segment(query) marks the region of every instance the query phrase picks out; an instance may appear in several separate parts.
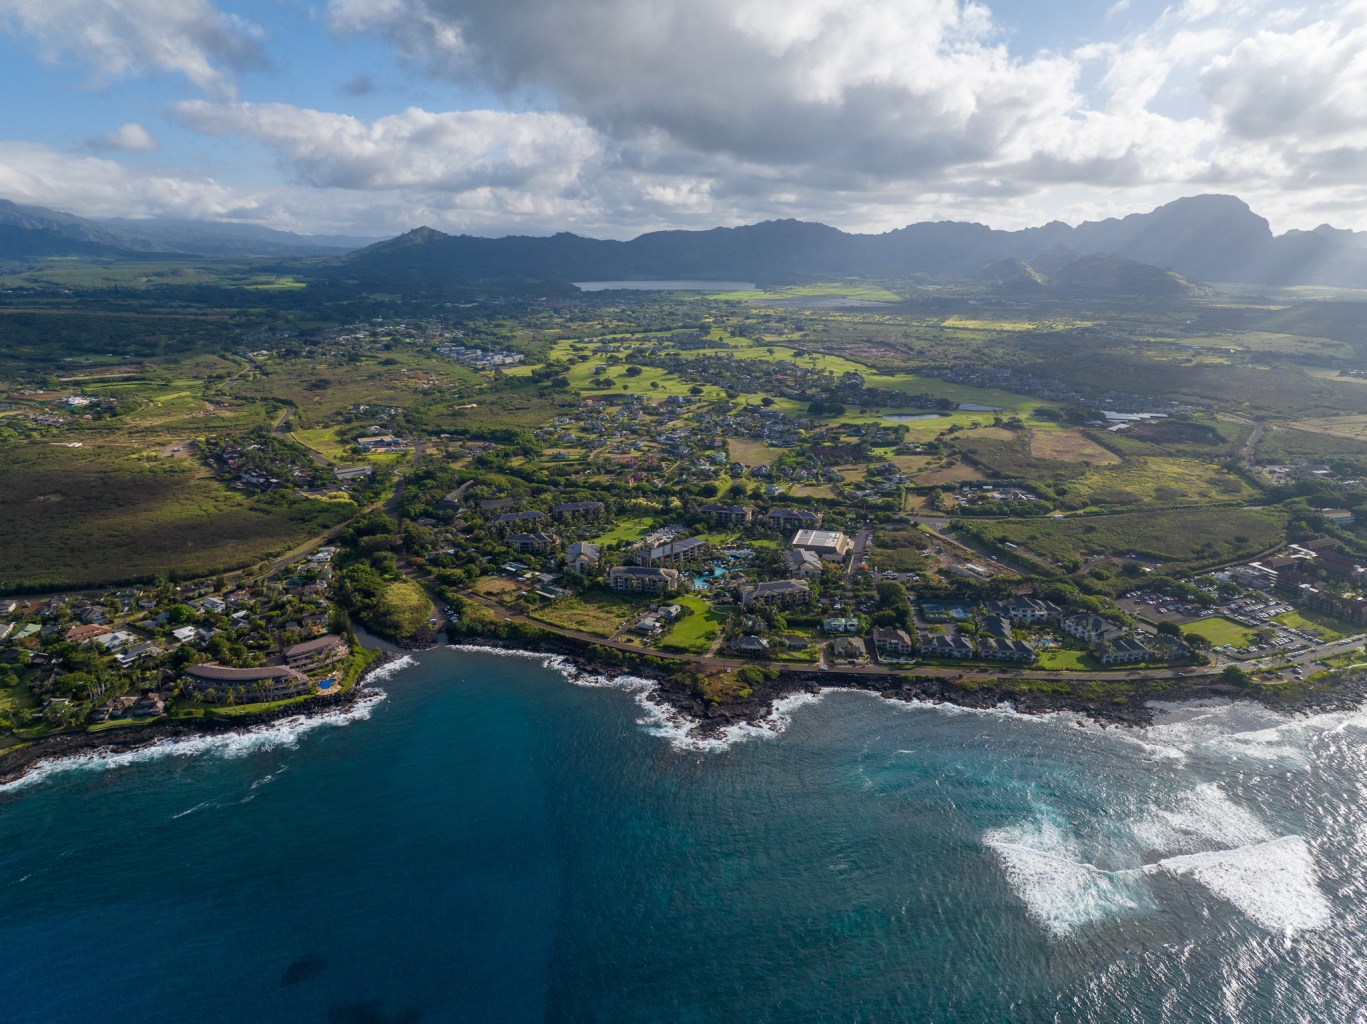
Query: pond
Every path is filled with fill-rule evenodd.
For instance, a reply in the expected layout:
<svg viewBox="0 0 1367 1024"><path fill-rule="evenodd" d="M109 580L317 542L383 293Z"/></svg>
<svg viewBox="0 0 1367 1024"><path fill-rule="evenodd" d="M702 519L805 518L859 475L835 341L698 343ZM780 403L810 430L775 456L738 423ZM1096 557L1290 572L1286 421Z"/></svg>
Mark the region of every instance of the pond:
<svg viewBox="0 0 1367 1024"><path fill-rule="evenodd" d="M751 282L689 280L619 280L607 281L573 282L574 286L585 292L594 292L606 290L648 290L671 291L754 291L757 287Z"/></svg>

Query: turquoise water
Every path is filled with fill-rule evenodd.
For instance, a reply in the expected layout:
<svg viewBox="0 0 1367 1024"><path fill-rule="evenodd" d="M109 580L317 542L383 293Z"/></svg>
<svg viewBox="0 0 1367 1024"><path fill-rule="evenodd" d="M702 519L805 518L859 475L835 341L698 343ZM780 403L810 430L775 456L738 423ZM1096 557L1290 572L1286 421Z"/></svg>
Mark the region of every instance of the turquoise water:
<svg viewBox="0 0 1367 1024"><path fill-rule="evenodd" d="M652 708L641 688L574 685L539 661L446 649L425 653L378 683L387 695L347 716L54 770L0 792L0 1019L8 1022L123 1021L383 1022L492 1021L1360 1021L1367 1013L1362 977L1367 713L1289 719L1231 705L1175 710L1142 732L1080 727L1070 715L1045 719L891 704L869 695L834 692L815 702L791 701L770 726L703 748Z"/></svg>

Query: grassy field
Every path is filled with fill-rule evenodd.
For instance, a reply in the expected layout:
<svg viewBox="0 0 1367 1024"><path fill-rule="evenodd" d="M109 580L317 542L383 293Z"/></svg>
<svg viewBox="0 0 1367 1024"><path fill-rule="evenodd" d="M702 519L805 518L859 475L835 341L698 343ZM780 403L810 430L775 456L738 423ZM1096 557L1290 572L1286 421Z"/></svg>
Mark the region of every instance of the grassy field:
<svg viewBox="0 0 1367 1024"><path fill-rule="evenodd" d="M1049 671L1094 671L1106 668L1088 652L1075 650L1059 649L1040 653L1037 663L1031 667Z"/></svg>
<svg viewBox="0 0 1367 1024"><path fill-rule="evenodd" d="M1028 442L1030 454L1037 458L1056 461L1086 463L1097 466L1113 465L1121 461L1119 456L1098 444L1079 431L1062 429L1058 430L1035 429L1030 432Z"/></svg>
<svg viewBox="0 0 1367 1024"><path fill-rule="evenodd" d="M7 525L6 542L0 546L0 589L83 585L149 578L159 575L206 575L243 566L286 550L345 518L356 507L347 503L253 497L204 477L192 460L148 458L115 445L74 449L41 445L20 445L7 448L0 466L0 513Z"/></svg>
<svg viewBox="0 0 1367 1024"><path fill-rule="evenodd" d="M1194 508L1097 516L1052 518L984 523L964 522L964 529L988 542L1012 542L1050 563L1062 566L1089 555L1138 556L1164 561L1212 563L1247 556L1270 548L1283 538L1284 517L1276 511L1229 508Z"/></svg>
<svg viewBox="0 0 1367 1024"><path fill-rule="evenodd" d="M1203 637L1216 647L1231 645L1235 647L1246 647L1253 642L1254 632L1235 622L1222 616L1211 616L1187 624L1182 627L1185 632L1192 633Z"/></svg>
<svg viewBox="0 0 1367 1024"><path fill-rule="evenodd" d="M1295 609L1274 616L1274 621L1291 628L1309 632L1327 641L1339 640L1345 635L1342 631L1345 625L1327 617L1316 613Z"/></svg>
<svg viewBox="0 0 1367 1024"><path fill-rule="evenodd" d="M612 636L625 621L640 613L644 609L644 604L609 595L588 595L581 598L562 599L545 605L531 612L531 617L552 625L604 637Z"/></svg>
<svg viewBox="0 0 1367 1024"><path fill-rule="evenodd" d="M432 604L419 585L407 580L400 580L388 583L378 603L380 616L386 621L400 624L394 634L399 636L411 635L423 629L432 613Z"/></svg>
<svg viewBox="0 0 1367 1024"><path fill-rule="evenodd" d="M1146 503L1207 502L1246 500L1255 492L1237 477L1215 466L1192 459L1155 457L1131 459L1121 465L1089 470L1069 485L1068 499L1071 505L1122 505Z"/></svg>
<svg viewBox="0 0 1367 1024"><path fill-rule="evenodd" d="M602 545L623 542L632 543L642 538L651 528L655 520L649 517L625 517L615 521L611 529L594 538L592 542Z"/></svg>

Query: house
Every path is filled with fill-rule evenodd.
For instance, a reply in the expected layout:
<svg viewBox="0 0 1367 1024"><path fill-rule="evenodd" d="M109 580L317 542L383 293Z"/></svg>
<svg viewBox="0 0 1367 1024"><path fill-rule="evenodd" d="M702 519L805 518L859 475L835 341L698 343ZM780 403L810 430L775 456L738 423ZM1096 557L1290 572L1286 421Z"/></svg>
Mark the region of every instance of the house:
<svg viewBox="0 0 1367 1024"><path fill-rule="evenodd" d="M752 509L744 506L732 505L708 504L700 507L699 512L724 526L738 528L750 524L753 514Z"/></svg>
<svg viewBox="0 0 1367 1024"><path fill-rule="evenodd" d="M932 658L972 658L976 655L973 645L967 638L956 635L942 634L932 634L923 645L922 652L924 656Z"/></svg>
<svg viewBox="0 0 1367 1024"><path fill-rule="evenodd" d="M227 609L227 604L219 598L214 596L206 596L194 604L204 611L216 614L223 614Z"/></svg>
<svg viewBox="0 0 1367 1024"><path fill-rule="evenodd" d="M127 631L119 630L112 632L108 632L93 638L93 642L100 647L107 653L113 653L121 650L137 641L137 637Z"/></svg>
<svg viewBox="0 0 1367 1024"><path fill-rule="evenodd" d="M856 618L848 617L828 617L823 620L822 627L824 632L828 634L848 634L857 632L859 628L859 622Z"/></svg>
<svg viewBox="0 0 1367 1024"><path fill-rule="evenodd" d="M197 638L199 630L196 627L187 625L172 631L172 637L178 642L182 644L188 643Z"/></svg>
<svg viewBox="0 0 1367 1024"><path fill-rule="evenodd" d="M406 443L391 434L383 434L357 438L356 445L364 451L381 450L391 450L403 447Z"/></svg>
<svg viewBox="0 0 1367 1024"><path fill-rule="evenodd" d="M805 549L789 549L782 554L781 560L786 570L794 577L811 579L820 577L823 570L823 564L819 556L813 552Z"/></svg>
<svg viewBox="0 0 1367 1024"><path fill-rule="evenodd" d="M831 644L832 655L836 660L845 661L868 661L868 654L866 646L862 638L851 636L839 636Z"/></svg>
<svg viewBox="0 0 1367 1024"><path fill-rule="evenodd" d="M1104 664L1131 664L1143 661L1149 657L1149 651L1143 643L1136 639L1121 637L1099 644L1096 651L1098 659Z"/></svg>
<svg viewBox="0 0 1367 1024"><path fill-rule="evenodd" d="M794 534L790 547L809 551L826 561L842 561L852 548L853 544L849 537L842 532L811 529L800 529Z"/></svg>
<svg viewBox="0 0 1367 1024"><path fill-rule="evenodd" d="M153 691L145 694L131 705L130 712L133 717L156 717L165 714L166 704L165 696L160 693Z"/></svg>
<svg viewBox="0 0 1367 1024"><path fill-rule="evenodd" d="M521 553L543 554L559 547L560 539L556 534L534 533L510 533L506 539L507 546Z"/></svg>
<svg viewBox="0 0 1367 1024"><path fill-rule="evenodd" d="M767 639L754 635L745 635L732 642L730 647L738 653L750 655L762 655L767 653L770 645Z"/></svg>
<svg viewBox="0 0 1367 1024"><path fill-rule="evenodd" d="M122 666L127 666L145 658L156 657L164 653L163 649L150 642L143 642L122 648L115 655L115 660Z"/></svg>
<svg viewBox="0 0 1367 1024"><path fill-rule="evenodd" d="M1121 627L1097 615L1089 613L1083 613L1063 619L1060 624L1062 630L1068 635L1088 643L1093 644L1111 640L1122 635L1124 631Z"/></svg>
<svg viewBox="0 0 1367 1024"><path fill-rule="evenodd" d="M600 549L597 544L590 542L574 542L567 547L566 554L566 569L579 574L597 566L600 560Z"/></svg>
<svg viewBox="0 0 1367 1024"><path fill-rule="evenodd" d="M661 622L659 616L654 614L649 614L642 617L635 622L631 628L633 632L644 635L652 635L660 630L661 626Z"/></svg>
<svg viewBox="0 0 1367 1024"><path fill-rule="evenodd" d="M1331 508L1327 509L1320 509L1319 511L1326 521L1338 526L1346 526L1355 523L1355 515L1351 510L1340 508Z"/></svg>
<svg viewBox="0 0 1367 1024"><path fill-rule="evenodd" d="M463 506L465 494L473 484L473 479L463 483L443 496L435 505L436 511L457 511Z"/></svg>
<svg viewBox="0 0 1367 1024"><path fill-rule="evenodd" d="M609 584L612 590L619 592L638 593L672 593L679 588L679 575L676 569L639 566L620 566L609 569Z"/></svg>
<svg viewBox="0 0 1367 1024"><path fill-rule="evenodd" d="M217 665L194 665L186 667L182 685L185 691L198 698L216 694L220 699L230 694L236 697L250 696L254 699L276 700L312 692L312 685L305 675L286 666L266 666L250 668L239 668Z"/></svg>
<svg viewBox="0 0 1367 1024"><path fill-rule="evenodd" d="M815 512L785 508L776 508L769 511L765 518L766 525L772 529L781 531L805 529L814 529L820 526L822 515Z"/></svg>
<svg viewBox="0 0 1367 1024"><path fill-rule="evenodd" d="M605 506L603 502L597 501L579 501L552 505L551 513L557 519L591 519L601 517L605 512Z"/></svg>
<svg viewBox="0 0 1367 1024"><path fill-rule="evenodd" d="M914 655L917 649L915 641L905 630L885 627L875 627L872 632L872 639L876 650L880 657L895 657L904 658Z"/></svg>
<svg viewBox="0 0 1367 1024"><path fill-rule="evenodd" d="M753 603L775 605L784 607L807 603L811 596L810 588L806 581L793 579L788 580L768 581L752 586L742 588L742 603L747 606Z"/></svg>
<svg viewBox="0 0 1367 1024"><path fill-rule="evenodd" d="M979 639L978 648L978 656L984 660L1006 661L1029 663L1035 660L1036 653L1033 647L1022 641L988 637Z"/></svg>
<svg viewBox="0 0 1367 1024"><path fill-rule="evenodd" d="M681 605L675 604L671 604L657 609L657 613L661 620L667 623L672 623L682 617L684 611Z"/></svg>
<svg viewBox="0 0 1367 1024"><path fill-rule="evenodd" d="M284 648L283 654L288 667L297 672L307 673L334 664L350 654L348 643L340 636L329 634Z"/></svg>
<svg viewBox="0 0 1367 1024"><path fill-rule="evenodd" d="M73 626L64 633L64 640L73 643L84 643L111 632L109 627L97 624L89 624L87 625Z"/></svg>

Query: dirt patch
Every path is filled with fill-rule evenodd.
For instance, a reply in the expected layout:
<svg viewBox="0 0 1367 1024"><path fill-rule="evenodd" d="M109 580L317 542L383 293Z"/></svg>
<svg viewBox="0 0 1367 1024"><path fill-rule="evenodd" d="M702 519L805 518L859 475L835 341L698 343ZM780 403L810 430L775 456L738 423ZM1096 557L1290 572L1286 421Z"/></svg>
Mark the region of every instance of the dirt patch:
<svg viewBox="0 0 1367 1024"><path fill-rule="evenodd" d="M1029 450L1033 457L1065 462L1085 462L1095 465L1111 465L1120 463L1120 457L1079 432L1070 430L1044 430L1031 432Z"/></svg>
<svg viewBox="0 0 1367 1024"><path fill-rule="evenodd" d="M936 486L945 484L984 479L984 474L975 467L965 464L961 464L924 473L914 479L917 486Z"/></svg>

